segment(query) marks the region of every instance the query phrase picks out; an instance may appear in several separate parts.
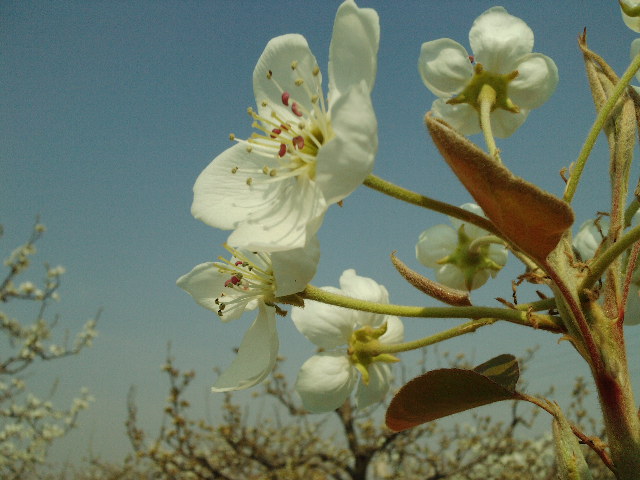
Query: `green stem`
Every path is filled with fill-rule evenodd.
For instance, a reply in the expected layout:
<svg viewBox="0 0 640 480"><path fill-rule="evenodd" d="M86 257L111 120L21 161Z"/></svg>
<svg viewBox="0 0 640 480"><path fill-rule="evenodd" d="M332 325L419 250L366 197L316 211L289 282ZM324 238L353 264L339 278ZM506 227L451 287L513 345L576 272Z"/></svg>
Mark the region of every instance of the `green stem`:
<svg viewBox="0 0 640 480"><path fill-rule="evenodd" d="M438 343L459 336L473 332L481 327L493 324L498 320L494 318L482 318L480 319L471 321L436 334L413 341L395 344L384 344L377 342L375 348L377 354L390 354L404 352L417 349Z"/></svg>
<svg viewBox="0 0 640 480"><path fill-rule="evenodd" d="M581 292L585 289L590 289L602 276L611 263L620 255L633 245L636 241L640 240L640 224L626 232L616 243L612 245L603 252L589 265L588 274L582 281L579 290Z"/></svg>
<svg viewBox="0 0 640 480"><path fill-rule="evenodd" d="M302 292L302 296L306 299L351 309L395 316L423 318L460 318L479 319L488 318L504 320L516 324L527 326L533 326L537 328L553 332L563 332L562 326L553 316L538 314L533 315L527 311L494 307L465 306L461 307L427 307L398 305L377 303L328 292L312 285L307 285L306 289Z"/></svg>
<svg viewBox="0 0 640 480"><path fill-rule="evenodd" d="M602 359L598 350L596 341L593 336L585 315L580 304L579 291L574 293L562 276L553 268L551 264L545 261L543 265L545 271L555 285L554 292L556 292L558 299L556 303L561 313L565 307L568 311L563 315L566 327L569 334L575 337L573 344L579 352L589 363L595 369L600 369L602 364Z"/></svg>
<svg viewBox="0 0 640 480"><path fill-rule="evenodd" d="M500 233L493 224L487 219L468 211L450 204L430 198L399 186L374 175L370 174L364 181L363 184L379 192L389 196L406 202L418 206L456 218L464 222L473 224L495 235L500 235Z"/></svg>
<svg viewBox="0 0 640 480"><path fill-rule="evenodd" d="M620 325L624 321L626 313L626 306L635 270L636 269L638 256L640 252L640 243L636 242L633 246L628 259L623 287L621 303L620 303L623 314L618 316Z"/></svg>
<svg viewBox="0 0 640 480"><path fill-rule="evenodd" d="M478 99L480 107L480 123L481 127L489 153L494 159L500 163L502 163L492 130L490 118L490 113L496 102L496 92L493 87L487 84L484 84L481 89Z"/></svg>
<svg viewBox="0 0 640 480"><path fill-rule="evenodd" d="M566 202L570 203L574 197L576 189L585 165L599 134L608 118L616 103L627 87L632 78L640 67L640 53L633 60L615 87L611 95L604 106L600 110L588 135L572 170L563 197Z"/></svg>
<svg viewBox="0 0 640 480"><path fill-rule="evenodd" d="M555 298L547 298L545 299L516 305L516 309L523 311L531 310L532 311L536 311L547 310L556 308L556 302Z"/></svg>
<svg viewBox="0 0 640 480"><path fill-rule="evenodd" d="M477 238L470 242L468 246L469 251L473 252L477 252L483 245L496 244L504 246L507 246L506 242L497 236L489 235L490 236L485 236Z"/></svg>

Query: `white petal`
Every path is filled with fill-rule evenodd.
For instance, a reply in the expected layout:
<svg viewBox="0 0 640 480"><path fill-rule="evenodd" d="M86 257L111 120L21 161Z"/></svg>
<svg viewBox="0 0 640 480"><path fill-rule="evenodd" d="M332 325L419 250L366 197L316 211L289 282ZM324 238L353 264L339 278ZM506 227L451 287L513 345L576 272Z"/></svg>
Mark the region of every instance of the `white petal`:
<svg viewBox="0 0 640 480"><path fill-rule="evenodd" d="M301 398L305 408L314 413L328 412L340 407L347 398L353 389L357 380L357 373L345 355L322 353L308 359L302 366L297 378L295 388Z"/></svg>
<svg viewBox="0 0 640 480"><path fill-rule="evenodd" d="M473 69L468 53L464 47L453 40L446 38L424 43L421 48L418 64L418 68L424 83L430 91L439 97L450 97L462 91L473 75Z"/></svg>
<svg viewBox="0 0 640 480"><path fill-rule="evenodd" d="M194 196L191 212L194 217L213 227L227 230L234 228L248 217L255 208L269 199L273 194L273 184L269 185L262 183L250 186L247 183L247 177L240 174L232 174L232 168L239 167L254 170L261 170L266 163L264 157L249 154L244 145L236 144L215 158L201 173L198 177L193 188Z"/></svg>
<svg viewBox="0 0 640 480"><path fill-rule="evenodd" d="M448 225L440 224L429 228L421 233L416 248L416 258L425 266L431 268L440 268L438 261L453 253L458 243L458 236L456 231Z"/></svg>
<svg viewBox="0 0 640 480"><path fill-rule="evenodd" d="M374 280L370 278L357 275L355 269L347 269L342 274L339 281L343 293L351 297L381 303L388 303L389 295L387 290L384 286L379 284Z"/></svg>
<svg viewBox="0 0 640 480"><path fill-rule="evenodd" d="M253 83L254 93L258 110L264 117L269 118L272 110L278 113L281 118L291 118L292 114L289 107L282 104L282 94L284 90L291 95L290 102L296 102L309 111L313 108L310 97L304 90L305 86L296 86L296 80L303 78L307 87L311 87L316 83L320 85L322 76L319 72L314 83L311 74L317 66L317 62L310 49L305 38L297 34L287 34L272 39L268 43L258 61L253 74ZM291 67L293 61L297 62L297 67L294 71ZM272 79L267 78L270 71ZM264 107L263 102L267 102L268 106Z"/></svg>
<svg viewBox="0 0 640 480"><path fill-rule="evenodd" d="M292 320L298 330L314 344L326 349L332 349L348 343L354 328L354 324L352 311L344 308L313 301L305 301L305 308L294 307L292 310ZM333 287L324 287L321 289L333 293L342 294L342 291Z"/></svg>
<svg viewBox="0 0 640 480"><path fill-rule="evenodd" d="M479 270L474 274L471 284L472 282L471 291L479 288L485 284L491 275L491 271L486 269ZM464 289L466 290L466 286Z"/></svg>
<svg viewBox="0 0 640 480"><path fill-rule="evenodd" d="M440 267L436 272L436 278L438 282L455 289L462 290L467 290L463 273L458 267L452 264L445 264Z"/></svg>
<svg viewBox="0 0 640 480"><path fill-rule="evenodd" d="M494 135L498 138L506 138L512 135L524 122L529 114L529 110L522 108L519 113L514 113L501 109L497 109L491 113L490 118Z"/></svg>
<svg viewBox="0 0 640 480"><path fill-rule="evenodd" d="M499 265L503 266L506 264L508 257L508 251L506 247L500 245L494 244L490 244L488 251L488 257ZM492 275L494 276L498 273L493 270Z"/></svg>
<svg viewBox="0 0 640 480"><path fill-rule="evenodd" d="M228 279L230 275L220 273L218 269L213 262L207 262L196 266L188 273L180 277L177 281L177 285L191 295L198 304L217 313L220 307L215 301L219 297L224 293L230 292L229 295L233 297L233 291L225 288L224 284ZM246 309L252 309L256 306L255 302L232 302L224 312L224 316L219 318L224 321L229 321L240 317Z"/></svg>
<svg viewBox="0 0 640 480"><path fill-rule="evenodd" d="M534 36L532 31L524 21L510 14L502 7L492 7L479 16L474 22L469 34L469 41L477 63L482 64L486 70L496 73L504 74L514 70L519 58L533 51Z"/></svg>
<svg viewBox="0 0 640 480"><path fill-rule="evenodd" d="M394 344L402 342L404 338L404 326L402 321L398 317L394 316L386 316L384 320L387 324L387 330L379 339L380 342L384 344Z"/></svg>
<svg viewBox="0 0 640 480"><path fill-rule="evenodd" d="M305 177L301 177L287 179L274 183L275 187L269 194L269 198L259 197L254 199L254 209L230 236L227 242L234 247L265 252L284 251L304 247L311 235L315 234L320 226L327 207L322 194L316 184Z"/></svg>
<svg viewBox="0 0 640 480"><path fill-rule="evenodd" d="M389 388L391 375L390 369L388 365L379 362L375 362L368 366L369 376L369 382L366 386L361 379L356 392L356 406L360 409L365 408L379 402L383 399Z"/></svg>
<svg viewBox="0 0 640 480"><path fill-rule="evenodd" d="M557 68L554 61L550 58L544 55L536 53L532 53L521 58L517 66L518 75L509 85L508 90L508 94L511 99L518 107L530 110L539 107L547 101L554 92L557 86L559 77Z"/></svg>
<svg viewBox="0 0 640 480"><path fill-rule="evenodd" d="M573 239L573 246L578 252L583 262L593 258L598 248L599 248L608 232L610 222L608 218L601 218L596 226L595 219L590 219L584 222L580 227L578 232Z"/></svg>
<svg viewBox="0 0 640 480"><path fill-rule="evenodd" d="M375 10L367 8L358 8L354 1L348 0L340 6L336 15L330 47L329 58L329 98L333 101L337 96L346 92L353 86L364 80L369 94L373 88L377 69L377 58L379 43L380 31L378 15Z"/></svg>
<svg viewBox="0 0 640 480"><path fill-rule="evenodd" d="M283 296L297 293L303 290L315 275L320 256L320 247L317 235L313 235L306 245L301 248L280 252L275 252L271 254L272 267L276 285L275 296Z"/></svg>
<svg viewBox="0 0 640 480"><path fill-rule="evenodd" d="M457 232L461 225L465 224L465 234L469 236L472 239L474 239L488 235L487 231L470 223L466 223L458 219L453 217L449 217L455 231ZM484 213L481 207L476 204L472 203L466 203L460 206L461 208L482 217L485 217Z"/></svg>
<svg viewBox="0 0 640 480"><path fill-rule="evenodd" d="M472 135L481 132L478 114L475 109L468 104L449 105L441 99L434 101L431 108L434 116L441 118L451 125L451 127L464 135Z"/></svg>
<svg viewBox="0 0 640 480"><path fill-rule="evenodd" d="M379 303L388 303L389 299L388 291L384 286L379 284L374 280L370 278L357 275L355 270L349 269L344 271L340 278L340 286L343 294L353 298ZM367 312L352 310L351 313L353 321L362 326L366 325L377 326L381 325L385 319L385 315Z"/></svg>
<svg viewBox="0 0 640 480"><path fill-rule="evenodd" d="M315 181L321 190L328 205L338 202L353 192L373 170L374 162L378 147L377 128L377 122L368 91L364 82L348 90L332 102L331 109L331 124L336 136L320 147L317 158Z"/></svg>
<svg viewBox="0 0 640 480"><path fill-rule="evenodd" d="M213 392L220 392L245 389L257 384L266 378L273 369L276 361L279 345L278 336L276 328L275 308L260 303L259 314L244 336L236 357L230 366L220 375L212 388Z"/></svg>

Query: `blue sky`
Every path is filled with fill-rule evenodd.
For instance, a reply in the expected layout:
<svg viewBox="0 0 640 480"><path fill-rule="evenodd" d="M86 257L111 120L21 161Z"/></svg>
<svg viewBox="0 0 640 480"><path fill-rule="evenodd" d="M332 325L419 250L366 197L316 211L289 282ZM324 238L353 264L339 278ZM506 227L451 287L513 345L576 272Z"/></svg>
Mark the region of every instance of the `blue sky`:
<svg viewBox="0 0 640 480"><path fill-rule="evenodd" d="M53 2L11 1L1 3L0 55L0 222L6 227L1 246L4 255L28 236L36 214L48 228L32 273L34 280L42 276L38 266L45 261L66 266L60 301L50 311L61 316L60 329L77 329L100 308L104 309L95 346L78 357L36 367L29 380L43 395L56 377L60 382L55 399L62 405L85 385L97 399L81 419L81 427L53 449L54 460L77 460L91 451L106 459L119 459L129 450L124 434L127 389L137 384L142 423L152 430L157 428L168 385L160 372L169 340L179 366L196 369L198 376L192 391L197 415L204 415L204 402L214 413L222 400L207 391L215 377L211 368L227 366L251 317L225 326L174 285L176 278L196 265L225 253L221 246L228 234L203 225L190 216L193 182L202 169L229 145L229 132L244 138L252 133L245 108L254 105L251 74L268 39L288 32L305 35L324 72L337 1L273 3L217 0L208 2ZM432 197L458 205L471 200L432 145L421 120L434 98L421 82L416 65L421 43L448 36L468 47L468 30L475 18L494 3L468 0L387 2L361 0L358 5L375 8L380 14L381 34L378 74L373 99L378 118L380 146L374 173ZM535 112L511 138L499 141L503 160L515 173L560 196L564 187L558 172L575 159L595 114L576 39L586 25L590 46L605 57L619 74L627 67L630 42L637 36L623 25L616 1L502 2L509 12L524 19L535 32L535 50L554 58L560 73L560 85L551 100ZM387 286L394 302L408 304L433 304L401 281L387 259L392 250L414 267L414 245L422 229L448 220L361 188L345 201L344 208L331 208L320 233L322 259L314 285L336 285L343 269L353 268ZM565 341L557 346L555 336L500 324L440 347L455 353L463 351L482 362L497 352L522 355L528 346L543 345L527 377L534 392L570 381L574 372L587 373ZM578 224L608 207L607 152L601 141L592 157L574 201ZM292 376L314 349L286 319L280 322L281 353L289 359L285 370ZM514 259L497 280L473 295L475 302L495 305L495 296L509 297L511 280L520 272ZM447 328L452 320L406 320L409 339ZM629 330L634 377L638 378L638 330ZM481 136L472 139L484 147Z"/></svg>

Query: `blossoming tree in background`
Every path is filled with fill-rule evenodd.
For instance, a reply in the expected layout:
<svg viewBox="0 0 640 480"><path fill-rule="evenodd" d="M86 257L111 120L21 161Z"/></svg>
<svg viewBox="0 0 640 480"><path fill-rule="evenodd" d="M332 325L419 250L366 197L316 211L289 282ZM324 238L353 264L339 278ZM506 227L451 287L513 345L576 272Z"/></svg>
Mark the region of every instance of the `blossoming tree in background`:
<svg viewBox="0 0 640 480"><path fill-rule="evenodd" d="M468 37L473 55L451 38L424 42L418 60L418 70L427 88L438 97L425 117L426 128L438 151L477 203L457 207L395 185L371 174L378 143L375 115L370 96L376 74L379 28L377 13L347 0L338 8L330 47L328 95L323 95L321 70L301 35L284 35L269 41L253 73L257 110L249 109L256 133L244 141L231 136L237 143L213 160L195 182L192 214L209 225L232 231L227 241L233 260L201 264L177 282L200 304L216 312L223 320L235 318L245 309L258 308L258 316L244 338L235 362L221 375L214 389L226 391L250 387L267 377L278 351L275 315L286 315L285 305L290 305L295 326L322 350L303 364L295 386L307 410L318 412L339 408L355 387L355 401L361 408L380 400L389 388L390 370L399 353L419 349L505 321L546 332L569 342L589 366L598 393L606 433L604 438L591 437L570 421L553 400L526 394L518 388L519 368L515 356L503 353L471 369L453 368L429 371L401 387L386 410L386 425L397 432L483 405L506 400L530 402L550 414L560 478L592 479L580 443L588 446L619 479L636 479L640 470L640 422L628 368L623 325L639 324L637 259L640 248L640 227L631 222L640 204L636 197L629 201L629 175L640 111L640 95L628 84L640 66L640 42L633 42L630 68L619 78L602 57L588 48L585 32L578 38L598 115L577 159L571 159L564 192L556 196L511 173L494 138L506 138L523 125L528 115L551 98L558 81L558 69L551 58L533 51L534 35L526 23L500 7L490 8L474 21ZM340 278L340 288L316 288L310 283L319 258L316 234L333 204L339 203L361 184L399 200L448 215L452 225L432 226L421 235L416 246L417 260L436 271L435 281L414 270L393 254L391 258L399 273L412 285L444 305L437 307L391 305L386 288L347 269ZM605 217L586 222L573 238L574 213L571 204L594 143L602 130L609 142L611 198L602 204ZM469 293L487 282L505 265L509 257L523 265L523 272L513 283L527 282L548 289L539 298L494 306L476 305ZM467 319L460 325L424 338L404 340L401 317L452 318ZM634 29L638 24L640 5L631 1L620 1L626 23ZM482 131L487 151L465 137Z"/></svg>
<svg viewBox="0 0 640 480"><path fill-rule="evenodd" d="M542 411L515 401L508 407L509 415L504 422L474 411L464 422L448 425L444 422L431 422L400 432L392 431L370 416L370 409L363 409L357 394L355 400L341 396L339 407L324 415L314 415L302 407L278 366L285 360L280 357L271 376L254 391L253 399L260 407L247 409L236 403L233 392L225 392L222 408L223 420L215 426L208 420L195 418L186 392L195 375L193 371L180 371L171 355L162 369L169 379L168 392L162 425L155 433L146 432L138 420L138 410L132 389L129 397L127 431L136 455L123 466L106 464L94 458L90 468L84 468L74 476L74 480L103 480L116 478L120 480L155 479L176 480L222 478L229 480L261 479L286 480L420 480L428 479L475 480L556 479L557 466L554 460L551 434L534 435L532 427ZM596 421L586 413L584 402L589 393L583 378L576 380L567 414L579 425L592 426ZM586 459L597 480L614 478L593 451L586 451ZM462 368L471 366L463 355L438 355L446 365ZM345 290L353 285L354 279L351 272L340 282ZM521 360L525 369L535 352L531 351ZM417 367L433 360L426 354ZM384 404L378 400L372 408ZM250 412L261 411L253 418Z"/></svg>
<svg viewBox="0 0 640 480"><path fill-rule="evenodd" d="M35 319L30 323L14 319L11 314L0 311L0 330L3 336L0 358L0 477L9 480L17 480L32 477L39 464L45 462L47 451L53 442L64 435L75 426L79 413L87 408L92 398L84 388L67 409L56 407L50 399L41 399L29 391L24 374L39 361L51 361L77 354L90 345L96 335L95 320L88 321L72 343L54 344L51 339L56 321L50 321L45 318L45 312L49 303L58 299L58 287L64 267L46 267L46 275L42 288L21 277L30 266L32 257L36 252L35 244L45 231L44 225L36 224L29 240L14 250L3 263L7 271L0 283L0 302L4 305L15 302L26 302L35 307Z"/></svg>

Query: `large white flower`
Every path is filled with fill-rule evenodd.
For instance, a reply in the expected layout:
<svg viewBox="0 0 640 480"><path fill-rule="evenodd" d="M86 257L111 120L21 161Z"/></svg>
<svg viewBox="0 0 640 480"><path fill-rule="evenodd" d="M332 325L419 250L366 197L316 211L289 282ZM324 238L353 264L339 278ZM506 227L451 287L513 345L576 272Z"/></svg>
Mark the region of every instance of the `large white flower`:
<svg viewBox="0 0 640 480"><path fill-rule="evenodd" d="M329 88L327 101L324 96L320 69L303 35L291 34L274 38L267 45L254 70L253 81L257 110L248 109L256 132L247 140L236 139L238 143L215 158L196 180L192 212L195 217L212 226L233 231L227 242L235 247L265 251L279 251L302 247L318 229L328 205L338 202L354 191L372 170L377 147L377 124L370 97L376 75L379 38L378 16L374 10L358 8L353 0L347 0L339 8L335 20L329 55Z"/></svg>
<svg viewBox="0 0 640 480"><path fill-rule="evenodd" d="M484 285L490 276L495 277L497 273L506 263L508 255L507 249L502 244L478 242L476 240L489 236L488 232L474 225L463 222L455 218L449 217L453 227L443 224L433 226L422 232L416 245L416 258L427 267L436 269L436 277L437 281L447 286L461 290L471 290L476 289ZM483 211L478 205L467 203L460 207L483 217Z"/></svg>
<svg viewBox="0 0 640 480"><path fill-rule="evenodd" d="M311 301L307 301L304 309L293 307L292 318L299 331L315 344L325 350L305 361L298 375L295 388L301 397L305 408L314 413L331 411L341 406L357 385L356 402L358 408L363 408L381 400L389 388L391 373L388 363L380 359L358 359L353 350L354 342L370 339L376 339L383 344L399 343L403 340L404 329L401 320L397 317L357 311ZM388 293L385 287L378 284L369 278L358 276L353 268L344 272L340 278L341 289L324 286L324 290L360 299L383 303L388 303Z"/></svg>
<svg viewBox="0 0 640 480"><path fill-rule="evenodd" d="M605 240L609 230L610 224L608 217L591 219L584 222L580 227L578 232L573 239L573 247L579 254L581 260L587 262L593 258ZM636 265L636 268L633 274L625 308L624 325L635 325L640 324L640 265ZM637 225L640 220L640 210L632 217L632 225Z"/></svg>
<svg viewBox="0 0 640 480"><path fill-rule="evenodd" d="M469 40L474 56L470 56L462 45L452 39L444 38L422 44L418 65L423 81L429 90L439 97L432 105L433 114L442 118L463 134L470 135L481 131L477 109L477 96L483 84L489 84L497 92L496 107L491 113L491 125L496 137L508 137L524 122L530 111L546 102L555 90L558 82L557 67L551 58L538 53L532 53L534 42L533 32L524 21L511 15L502 7L493 7L481 14L474 22L469 33Z"/></svg>
<svg viewBox="0 0 640 480"><path fill-rule="evenodd" d="M277 299L302 291L315 274L319 257L319 244L314 236L306 247L286 252L260 253L241 251L230 248L233 255L231 260L222 259L218 262L209 262L198 265L191 271L177 280L177 285L191 295L198 304L217 313L221 320L228 321L238 318L247 310L258 308L258 315L244 336L236 357L230 367L221 374L213 387L213 391L228 391L248 388L264 380L274 367L278 353L279 343L276 326Z"/></svg>

